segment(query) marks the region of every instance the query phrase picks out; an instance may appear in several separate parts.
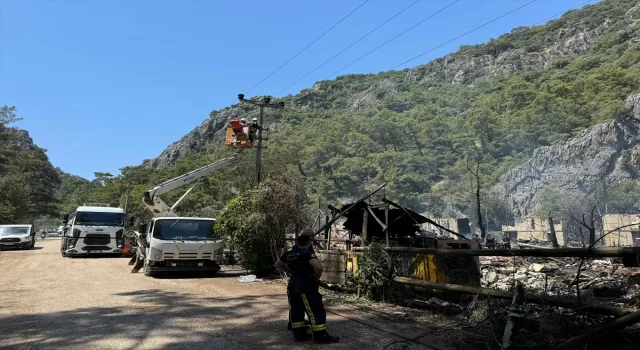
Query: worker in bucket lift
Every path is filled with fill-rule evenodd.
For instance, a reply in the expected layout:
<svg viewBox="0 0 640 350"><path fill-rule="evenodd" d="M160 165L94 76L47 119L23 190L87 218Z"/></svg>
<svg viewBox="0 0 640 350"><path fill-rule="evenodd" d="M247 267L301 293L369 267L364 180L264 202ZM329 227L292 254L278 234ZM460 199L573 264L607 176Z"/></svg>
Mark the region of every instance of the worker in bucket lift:
<svg viewBox="0 0 640 350"><path fill-rule="evenodd" d="M233 143L234 147L239 141L240 143L239 137L241 133L243 133L247 134L248 130L247 120L245 118L241 118L243 119L240 119L241 130L239 129L234 128L233 131Z"/></svg>
<svg viewBox="0 0 640 350"><path fill-rule="evenodd" d="M243 133L247 134L248 136L249 132L249 124L248 124L246 119L244 118L243 117L240 121L240 123L242 126Z"/></svg>
<svg viewBox="0 0 640 350"><path fill-rule="evenodd" d="M249 138L249 142L253 143L256 133L259 128L258 120L257 118L253 118L251 124L249 124L248 133Z"/></svg>
<svg viewBox="0 0 640 350"><path fill-rule="evenodd" d="M324 308L318 282L323 272L323 267L316 255L309 250L314 234L313 230L305 228L296 239L298 247L285 252L275 264L279 270L291 274L288 286L288 291L290 299L290 312L292 332L296 341L303 341L309 338L304 321L304 313L308 315L311 325L313 340L318 343L331 343L339 341L339 337L330 336L326 328L326 312Z"/></svg>

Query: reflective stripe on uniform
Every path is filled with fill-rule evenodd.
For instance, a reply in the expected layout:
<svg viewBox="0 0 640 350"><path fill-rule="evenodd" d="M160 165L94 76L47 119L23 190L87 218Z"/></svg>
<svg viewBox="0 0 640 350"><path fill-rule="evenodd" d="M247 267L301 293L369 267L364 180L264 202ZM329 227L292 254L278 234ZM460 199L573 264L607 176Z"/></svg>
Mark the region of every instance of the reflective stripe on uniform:
<svg viewBox="0 0 640 350"><path fill-rule="evenodd" d="M312 331L321 331L326 330L326 324L322 324L320 325L316 324L315 317L307 298L305 294L303 293L302 292L301 296L311 324L311 327Z"/></svg>
<svg viewBox="0 0 640 350"><path fill-rule="evenodd" d="M323 325L316 325L311 327L311 328L313 332L326 330L327 328L326 329L326 324L321 324Z"/></svg>
<svg viewBox="0 0 640 350"><path fill-rule="evenodd" d="M291 323L291 328L293 329L300 328L304 328L305 326L305 325L304 321L300 322L295 322Z"/></svg>
<svg viewBox="0 0 640 350"><path fill-rule="evenodd" d="M309 317L310 322L312 326L312 328L316 326L314 314L311 308L307 298L305 294L303 293L301 293L301 297L303 301L305 308Z"/></svg>

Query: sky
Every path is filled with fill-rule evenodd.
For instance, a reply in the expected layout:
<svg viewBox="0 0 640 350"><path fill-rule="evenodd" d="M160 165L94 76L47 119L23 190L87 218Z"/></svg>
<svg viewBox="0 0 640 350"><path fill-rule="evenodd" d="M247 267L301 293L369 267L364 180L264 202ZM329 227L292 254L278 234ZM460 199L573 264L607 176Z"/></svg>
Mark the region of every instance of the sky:
<svg viewBox="0 0 640 350"><path fill-rule="evenodd" d="M60 0L56 1L0 0L0 105L16 106L20 121L15 126L28 130L35 143L45 149L53 165L69 173L92 179L94 172L109 172L117 176L121 167L141 164L143 160L157 157L165 148L201 124L212 110L218 110L237 102L237 94L284 96L311 87L315 81L333 78L331 74L381 44L448 5L455 0L422 0L292 86L288 86L411 4L416 0L370 0L360 7L364 0L136 0ZM582 4L586 0L539 0L442 47L432 49L491 20L527 3L532 0L461 0L338 74L384 72L426 51L432 51L396 69L410 68L455 51L462 45L482 43L508 32L514 27L534 25ZM253 90L249 90L356 8L352 14Z"/></svg>

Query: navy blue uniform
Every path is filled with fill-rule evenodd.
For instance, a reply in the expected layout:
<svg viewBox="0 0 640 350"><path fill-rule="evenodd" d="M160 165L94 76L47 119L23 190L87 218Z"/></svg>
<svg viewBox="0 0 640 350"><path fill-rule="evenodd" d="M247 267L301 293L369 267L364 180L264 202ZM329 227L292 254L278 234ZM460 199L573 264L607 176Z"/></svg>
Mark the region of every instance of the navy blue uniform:
<svg viewBox="0 0 640 350"><path fill-rule="evenodd" d="M290 321L292 329L305 328L304 319L305 312L308 315L313 333L318 332L326 331L326 313L322 301L322 297L319 292L319 285L316 279L314 270L309 261L317 258L312 248L306 249L301 249L296 245L291 250L284 253L280 258L289 268L292 272L287 289L290 307Z"/></svg>

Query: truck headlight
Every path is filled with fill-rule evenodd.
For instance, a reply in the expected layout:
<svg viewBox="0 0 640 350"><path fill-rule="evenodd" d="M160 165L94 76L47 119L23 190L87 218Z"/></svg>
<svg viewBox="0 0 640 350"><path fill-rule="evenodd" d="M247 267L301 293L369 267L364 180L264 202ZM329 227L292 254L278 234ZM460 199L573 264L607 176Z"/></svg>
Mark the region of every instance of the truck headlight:
<svg viewBox="0 0 640 350"><path fill-rule="evenodd" d="M31 236L29 235L25 235L27 236L23 236L22 239L27 241L31 240Z"/></svg>
<svg viewBox="0 0 640 350"><path fill-rule="evenodd" d="M162 260L162 250L157 248L152 247L151 249L150 256L150 260Z"/></svg>
<svg viewBox="0 0 640 350"><path fill-rule="evenodd" d="M69 239L67 245L67 249L70 249L75 247L77 240L78 239Z"/></svg>
<svg viewBox="0 0 640 350"><path fill-rule="evenodd" d="M215 256L219 256L218 257L223 255L223 249L225 248L221 248L216 250L215 250L213 255Z"/></svg>

